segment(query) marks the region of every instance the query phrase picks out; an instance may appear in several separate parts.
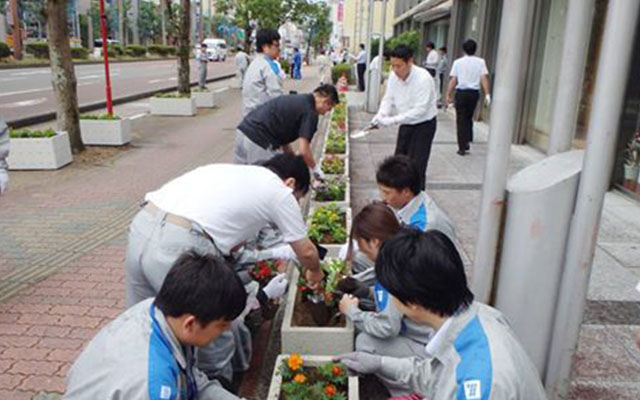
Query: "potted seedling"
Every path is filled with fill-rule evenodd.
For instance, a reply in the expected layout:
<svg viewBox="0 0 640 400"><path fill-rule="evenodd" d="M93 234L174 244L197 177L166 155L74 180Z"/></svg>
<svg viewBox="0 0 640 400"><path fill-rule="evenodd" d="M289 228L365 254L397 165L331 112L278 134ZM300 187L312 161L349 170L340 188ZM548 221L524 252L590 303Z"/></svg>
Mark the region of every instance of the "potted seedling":
<svg viewBox="0 0 640 400"><path fill-rule="evenodd" d="M334 202L341 206L347 206L349 203L349 180L343 176L339 175L333 176L329 175L323 182L316 182L314 185L313 196L312 200L314 204L326 202Z"/></svg>
<svg viewBox="0 0 640 400"><path fill-rule="evenodd" d="M152 97L150 102L151 108L151 113L154 115L179 116L194 116L196 113L196 99L189 94L181 94L177 92L172 92L168 93L159 93Z"/></svg>
<svg viewBox="0 0 640 400"><path fill-rule="evenodd" d="M341 247L347 242L347 237L351 224L351 208L332 203L325 205L311 207L308 220L308 235L311 240L327 248L329 257L333 257L338 255Z"/></svg>
<svg viewBox="0 0 640 400"><path fill-rule="evenodd" d="M48 169L58 169L72 161L71 147L67 132L57 132L51 129L41 130L20 129L20 130L10 130L10 146L11 150L7 161L9 165L10 169L19 170Z"/></svg>
<svg viewBox="0 0 640 400"><path fill-rule="evenodd" d="M197 108L215 108L215 92L210 90L206 88L195 88L191 90L191 95L195 100Z"/></svg>
<svg viewBox="0 0 640 400"><path fill-rule="evenodd" d="M277 358L267 400L355 400L359 398L358 378L348 376L344 365L332 361L330 356L313 356L307 355L303 356L294 353L289 355L281 355Z"/></svg>
<svg viewBox="0 0 640 400"><path fill-rule="evenodd" d="M337 156L330 155L326 155L322 160L321 166L322 170L325 174L336 175L346 175L346 163L345 159Z"/></svg>
<svg viewBox="0 0 640 400"><path fill-rule="evenodd" d="M338 303L340 299L340 295L336 293L338 284L347 274L347 266L345 261L333 259L321 264L326 277L318 289L312 289L308 282L301 276L298 282L298 290L300 293L300 300L307 308L317 326L327 326L332 318L339 318L338 307Z"/></svg>
<svg viewBox="0 0 640 400"><path fill-rule="evenodd" d="M80 124L82 141L86 145L123 145L131 141L130 128L130 120L127 118L122 118L116 115L104 114L82 114L80 117Z"/></svg>
<svg viewBox="0 0 640 400"><path fill-rule="evenodd" d="M347 144L346 135L335 130L331 129L328 134L327 139L325 143L325 153L330 154L341 154L343 155L347 153Z"/></svg>

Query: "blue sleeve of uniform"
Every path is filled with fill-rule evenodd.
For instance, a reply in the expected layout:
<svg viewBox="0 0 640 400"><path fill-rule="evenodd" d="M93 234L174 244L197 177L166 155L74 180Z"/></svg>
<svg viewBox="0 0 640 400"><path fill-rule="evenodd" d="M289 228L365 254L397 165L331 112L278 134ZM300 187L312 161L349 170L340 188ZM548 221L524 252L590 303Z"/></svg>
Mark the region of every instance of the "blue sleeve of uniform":
<svg viewBox="0 0 640 400"><path fill-rule="evenodd" d="M426 230L427 220L427 212L425 206L423 202L418 209L411 217L410 222L410 226L418 229L423 232Z"/></svg>
<svg viewBox="0 0 640 400"><path fill-rule="evenodd" d="M465 327L460 333L454 343L454 346L460 357L460 361L456 368L457 393L456 400L489 400L491 395L492 382L493 378L493 370L490 347L485 331L477 315Z"/></svg>
<svg viewBox="0 0 640 400"><path fill-rule="evenodd" d="M178 386L179 372L175 358L164 342L162 338L154 328L150 336L148 360L148 394L150 400L174 400L178 398L179 390Z"/></svg>

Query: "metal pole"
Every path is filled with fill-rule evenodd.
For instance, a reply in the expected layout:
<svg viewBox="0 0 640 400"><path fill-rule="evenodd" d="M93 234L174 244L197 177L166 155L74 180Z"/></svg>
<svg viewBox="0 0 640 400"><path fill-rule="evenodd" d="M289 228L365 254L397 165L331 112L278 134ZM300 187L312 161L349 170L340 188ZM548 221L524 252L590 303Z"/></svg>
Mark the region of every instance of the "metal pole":
<svg viewBox="0 0 640 400"><path fill-rule="evenodd" d="M381 0L382 12L382 17L378 53L379 65L378 69L374 71L368 70L368 80L366 88L368 92L367 98L369 103L367 111L371 113L376 112L379 104L379 97L380 93L381 79L384 67L384 47L386 28L386 16L387 0Z"/></svg>
<svg viewBox="0 0 640 400"><path fill-rule="evenodd" d="M546 377L547 392L552 399L565 398L568 391L572 357L576 347L583 316L591 269L605 194L609 186L612 168L614 163L620 116L622 109L633 47L640 2L624 0L611 0L608 6L595 86L583 170L578 191L578 196L569 234L565 261Z"/></svg>
<svg viewBox="0 0 640 400"><path fill-rule="evenodd" d="M100 0L100 24L101 28L102 44L103 56L105 68L105 85L106 95L107 111L109 115L113 115L113 110L111 88L109 68L108 53L107 30L107 18L105 13L104 0Z"/></svg>
<svg viewBox="0 0 640 400"><path fill-rule="evenodd" d="M22 53L22 36L20 23L19 8L19 0L11 0L11 8L13 23L13 30L14 52L14 58L17 60L21 60L23 56Z"/></svg>
<svg viewBox="0 0 640 400"><path fill-rule="evenodd" d="M551 155L570 150L574 133L578 112L583 74L585 67L592 23L595 0L569 0L559 78L551 130L550 141L547 153Z"/></svg>
<svg viewBox="0 0 640 400"><path fill-rule="evenodd" d="M374 5L375 7L374 0L369 0L368 4L367 21L367 27L365 47L366 56L365 69L365 73L363 77L365 81L365 109L370 113L371 105L369 100L370 80L370 70L369 72L371 57L371 44L373 27ZM357 69L357 63L356 66Z"/></svg>
<svg viewBox="0 0 640 400"><path fill-rule="evenodd" d="M527 30L527 22L531 17L531 5L524 1L507 1L503 4L498 52L498 64L496 70L496 79L494 88L495 98L489 136L488 150L483 183L478 236L476 244L472 280L472 289L478 301L489 302L491 294L501 222L505 198L505 191L512 134L516 127L518 112L519 84L522 78L523 66L525 58L525 42Z"/></svg>

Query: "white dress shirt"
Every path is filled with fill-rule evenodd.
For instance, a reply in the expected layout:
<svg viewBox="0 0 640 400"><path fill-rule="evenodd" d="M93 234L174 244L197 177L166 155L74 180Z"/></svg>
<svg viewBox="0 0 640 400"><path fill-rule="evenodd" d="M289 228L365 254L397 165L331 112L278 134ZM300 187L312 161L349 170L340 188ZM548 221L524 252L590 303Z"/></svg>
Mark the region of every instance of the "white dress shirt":
<svg viewBox="0 0 640 400"><path fill-rule="evenodd" d="M357 58L357 64L366 64L366 54L365 50L362 50L358 53Z"/></svg>
<svg viewBox="0 0 640 400"><path fill-rule="evenodd" d="M464 90L467 89L479 90L480 88L481 77L489 73L484 59L474 56L466 56L466 55L454 61L450 74L451 77L456 77L457 81L456 89L460 89Z"/></svg>
<svg viewBox="0 0 640 400"><path fill-rule="evenodd" d="M439 60L439 56L438 52L434 49L432 49L428 54L424 64L426 69L427 68L432 69L436 69L438 65Z"/></svg>
<svg viewBox="0 0 640 400"><path fill-rule="evenodd" d="M391 73L387 84L386 91L378 112L374 118L374 120L390 116L392 112L392 108L395 108L397 114L391 118L388 125L401 124L415 125L430 120L436 117L438 111L436 102L437 96L433 77L424 69L418 66L412 65L410 73L405 80L401 80L395 73Z"/></svg>

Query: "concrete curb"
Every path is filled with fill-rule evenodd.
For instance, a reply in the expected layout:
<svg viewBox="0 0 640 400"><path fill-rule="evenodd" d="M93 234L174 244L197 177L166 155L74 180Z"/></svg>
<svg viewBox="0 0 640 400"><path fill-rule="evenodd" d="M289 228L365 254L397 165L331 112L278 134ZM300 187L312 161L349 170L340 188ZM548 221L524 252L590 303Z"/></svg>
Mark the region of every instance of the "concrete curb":
<svg viewBox="0 0 640 400"><path fill-rule="evenodd" d="M49 121L56 119L56 112L49 112L12 120L6 121L7 125L14 129ZM177 90L177 85L166 87L142 92L113 99L113 104L116 105L125 103L153 96L154 94L168 92ZM79 106L79 112L83 113L106 107L106 101L100 101ZM235 77L235 73L213 77L206 80L210 83L228 79ZM196 86L198 82L194 81L190 86Z"/></svg>
<svg viewBox="0 0 640 400"><path fill-rule="evenodd" d="M0 65L0 70L7 70L29 68L41 68L50 67L50 64L41 64L36 63L32 64L6 65ZM125 60L121 60L109 61L109 65L123 63L147 62L160 61L166 61L177 60L177 56L172 58L157 58L145 59ZM90 65L102 65L104 61L100 60L98 61L74 62L73 63L74 66Z"/></svg>

